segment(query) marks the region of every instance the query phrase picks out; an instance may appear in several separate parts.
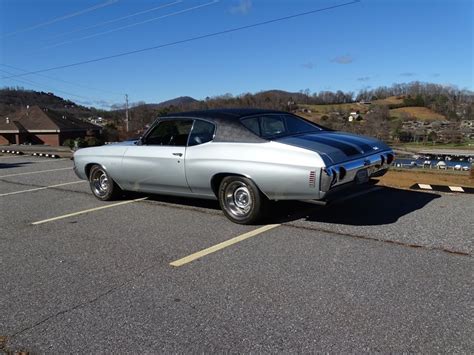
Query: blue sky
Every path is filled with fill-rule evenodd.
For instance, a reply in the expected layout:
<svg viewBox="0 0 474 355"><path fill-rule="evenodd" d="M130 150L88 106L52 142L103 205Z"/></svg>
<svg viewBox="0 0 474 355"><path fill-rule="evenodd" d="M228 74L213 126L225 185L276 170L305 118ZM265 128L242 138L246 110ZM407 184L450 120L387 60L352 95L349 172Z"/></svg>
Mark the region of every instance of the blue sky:
<svg viewBox="0 0 474 355"><path fill-rule="evenodd" d="M200 98L228 93L235 94L272 89L295 91L308 89L312 92L327 90L359 91L360 89L413 81L434 82L473 90L473 2L469 0L364 0L347 6L264 26L123 57L12 79L0 79L0 86L20 86L36 90L50 91L82 104L106 107L109 103L122 103L126 92L132 101L157 102L184 95ZM22 72L12 67L30 71L43 69L166 43L343 3L351 0L41 0L0 0L0 77Z"/></svg>

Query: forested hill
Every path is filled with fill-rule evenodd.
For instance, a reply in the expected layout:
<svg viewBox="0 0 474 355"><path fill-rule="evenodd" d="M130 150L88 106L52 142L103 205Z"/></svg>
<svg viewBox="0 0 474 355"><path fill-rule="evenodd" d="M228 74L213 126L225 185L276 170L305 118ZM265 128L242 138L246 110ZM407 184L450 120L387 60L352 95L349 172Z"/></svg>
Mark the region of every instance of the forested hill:
<svg viewBox="0 0 474 355"><path fill-rule="evenodd" d="M203 109L253 107L282 110L295 110L300 105L327 105L348 104L356 102L387 101L387 108L392 109L407 107L425 107L453 121L467 119L474 119L474 92L462 90L449 86L427 83L413 82L405 84L395 84L389 87L380 87L369 90L362 90L357 93L337 91L323 91L312 93L307 89L296 92L289 92L281 90L271 90L254 93L245 93L238 95L226 94L198 100L188 96L184 96L157 103L136 102L131 104L131 114L137 124L145 124L160 115L173 112ZM87 118L99 115L120 122L124 117L124 104L113 105L111 110L106 111L90 107L81 106L70 100L64 99L49 92L40 92L29 90L6 88L0 90L0 114L7 114L23 106L34 105L72 114L79 118ZM395 104L390 102L391 97L402 98Z"/></svg>
<svg viewBox="0 0 474 355"><path fill-rule="evenodd" d="M42 108L46 108L75 116L75 117L84 119L98 114L98 110L79 105L72 101L64 99L49 92L41 92L30 90L7 88L5 88L0 90L0 115L5 115L15 111L21 107L32 106L36 105Z"/></svg>

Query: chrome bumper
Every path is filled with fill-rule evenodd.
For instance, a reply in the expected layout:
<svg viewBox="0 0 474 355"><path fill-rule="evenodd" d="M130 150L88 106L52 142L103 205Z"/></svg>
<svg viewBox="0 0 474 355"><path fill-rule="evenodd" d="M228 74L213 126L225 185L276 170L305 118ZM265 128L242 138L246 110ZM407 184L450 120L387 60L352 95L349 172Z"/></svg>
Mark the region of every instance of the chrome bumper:
<svg viewBox="0 0 474 355"><path fill-rule="evenodd" d="M392 150L386 150L359 159L336 164L323 168L321 172L320 185L320 193L323 195L332 189L341 185L353 182L357 182L356 178L359 172L367 171L367 178L384 175L393 161L394 155Z"/></svg>

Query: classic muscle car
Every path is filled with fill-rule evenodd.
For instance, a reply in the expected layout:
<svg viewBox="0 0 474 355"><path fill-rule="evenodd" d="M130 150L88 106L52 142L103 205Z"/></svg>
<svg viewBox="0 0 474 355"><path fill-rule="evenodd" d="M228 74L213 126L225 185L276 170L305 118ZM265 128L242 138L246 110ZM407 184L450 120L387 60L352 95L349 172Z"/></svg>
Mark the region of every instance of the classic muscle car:
<svg viewBox="0 0 474 355"><path fill-rule="evenodd" d="M122 190L210 199L217 199L225 215L234 222L244 224L253 223L261 217L268 200L328 200L333 191L344 189L352 185L366 183L370 177L384 175L394 158L392 150L384 143L375 139L327 129L293 114L277 111L250 109L223 109L180 113L158 118L139 140L81 149L74 153L74 170L79 177L88 180L93 194L100 200L110 200L118 196Z"/></svg>

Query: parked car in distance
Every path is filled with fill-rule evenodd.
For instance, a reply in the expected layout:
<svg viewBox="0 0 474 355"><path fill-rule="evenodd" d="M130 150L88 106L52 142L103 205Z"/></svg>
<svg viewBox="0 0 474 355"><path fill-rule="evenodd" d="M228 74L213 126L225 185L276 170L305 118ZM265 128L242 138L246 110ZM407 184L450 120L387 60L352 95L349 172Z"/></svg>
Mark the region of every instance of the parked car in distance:
<svg viewBox="0 0 474 355"><path fill-rule="evenodd" d="M116 197L122 190L210 199L217 199L225 215L234 222L242 224L254 223L261 217L268 200L328 200L334 192L356 184L366 183L370 177L383 175L388 169L394 158L392 150L384 143L376 139L330 130L292 114L286 112L252 109L223 109L180 113L158 118L139 140L89 148L80 149L74 153L74 170L80 178L89 180L92 192L99 200L110 200Z"/></svg>

